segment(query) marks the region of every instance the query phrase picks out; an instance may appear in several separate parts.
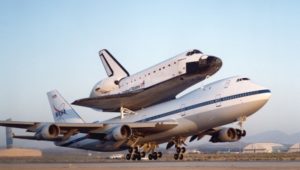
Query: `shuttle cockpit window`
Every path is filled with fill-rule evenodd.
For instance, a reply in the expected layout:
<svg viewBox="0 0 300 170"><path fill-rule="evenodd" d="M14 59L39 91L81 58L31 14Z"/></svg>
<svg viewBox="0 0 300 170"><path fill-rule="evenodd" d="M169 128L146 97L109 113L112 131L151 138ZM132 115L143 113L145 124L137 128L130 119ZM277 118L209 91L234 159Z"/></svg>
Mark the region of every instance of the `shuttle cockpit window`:
<svg viewBox="0 0 300 170"><path fill-rule="evenodd" d="M196 49L195 49L192 51L187 52L187 54L185 55L190 56L194 54L204 54L202 52Z"/></svg>
<svg viewBox="0 0 300 170"><path fill-rule="evenodd" d="M247 81L251 79L247 78L240 78L236 80L238 81L237 82L243 81Z"/></svg>

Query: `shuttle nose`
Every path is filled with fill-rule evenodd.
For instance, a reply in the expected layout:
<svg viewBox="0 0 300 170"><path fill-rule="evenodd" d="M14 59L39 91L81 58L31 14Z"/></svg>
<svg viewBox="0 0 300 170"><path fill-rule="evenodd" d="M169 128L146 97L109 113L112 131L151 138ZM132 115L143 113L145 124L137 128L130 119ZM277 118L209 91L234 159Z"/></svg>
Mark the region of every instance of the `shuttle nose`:
<svg viewBox="0 0 300 170"><path fill-rule="evenodd" d="M222 60L219 58L215 56L202 56L199 61L199 67L203 70L209 75L211 75L217 72L222 66ZM203 69L204 68L206 69Z"/></svg>

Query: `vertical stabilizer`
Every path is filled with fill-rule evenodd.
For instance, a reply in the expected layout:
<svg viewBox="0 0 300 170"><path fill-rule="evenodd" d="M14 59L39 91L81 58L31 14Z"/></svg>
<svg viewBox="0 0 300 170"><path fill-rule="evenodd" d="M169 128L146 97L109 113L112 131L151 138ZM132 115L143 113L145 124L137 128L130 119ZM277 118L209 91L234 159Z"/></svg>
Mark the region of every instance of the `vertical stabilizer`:
<svg viewBox="0 0 300 170"><path fill-rule="evenodd" d="M57 90L53 90L47 93L47 94L51 109L55 122L59 122L76 123L84 123L83 119L78 115L78 114L71 106L60 94Z"/></svg>
<svg viewBox="0 0 300 170"><path fill-rule="evenodd" d="M13 137L12 128L8 127L6 127L6 145L7 149L9 149L13 147ZM10 118L5 121L10 121L13 119Z"/></svg>
<svg viewBox="0 0 300 170"><path fill-rule="evenodd" d="M129 76L129 74L125 68L110 54L108 50L104 49L100 51L99 50L99 55L105 69L108 76L111 77L117 77L115 78L120 79Z"/></svg>

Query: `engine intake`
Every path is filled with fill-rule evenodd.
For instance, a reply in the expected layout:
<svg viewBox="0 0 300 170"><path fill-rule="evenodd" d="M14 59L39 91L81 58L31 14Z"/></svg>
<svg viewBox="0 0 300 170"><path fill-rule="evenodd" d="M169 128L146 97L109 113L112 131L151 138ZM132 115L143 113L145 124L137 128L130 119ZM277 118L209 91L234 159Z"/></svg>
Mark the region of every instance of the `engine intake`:
<svg viewBox="0 0 300 170"><path fill-rule="evenodd" d="M244 130L237 129L231 128L224 128L218 131L213 134L210 140L210 142L214 143L221 142L235 142L239 140L246 135L246 131Z"/></svg>
<svg viewBox="0 0 300 170"><path fill-rule="evenodd" d="M37 134L36 132L35 137L39 140L47 139L45 140L55 139L60 134L60 130L58 126L54 124L45 124L47 125L43 125L39 128L38 129Z"/></svg>
<svg viewBox="0 0 300 170"><path fill-rule="evenodd" d="M112 134L112 138L117 141L126 139L127 138L131 136L132 132L131 128L130 127L126 125L121 125L123 126L119 126L113 129Z"/></svg>

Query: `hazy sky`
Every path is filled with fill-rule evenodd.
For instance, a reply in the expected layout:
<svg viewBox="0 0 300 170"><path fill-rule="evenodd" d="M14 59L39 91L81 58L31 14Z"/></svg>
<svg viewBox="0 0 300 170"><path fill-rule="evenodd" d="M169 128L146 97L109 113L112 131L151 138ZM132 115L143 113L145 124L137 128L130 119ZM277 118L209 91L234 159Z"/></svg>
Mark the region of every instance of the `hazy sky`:
<svg viewBox="0 0 300 170"><path fill-rule="evenodd" d="M249 118L245 125L249 135L270 130L280 130L287 133L292 133L300 131L300 114L299 110L300 98L299 52L300 44L300 1L252 0L247 1L181 0L145 1L141 0L131 1L110 1L90 0L86 1L68 0L37 1L0 0L0 120L10 117L14 120L39 121L53 121L46 95L47 90L58 89L67 100L71 102L80 98L87 97L95 83L106 76L98 55L100 49L106 48L125 66L130 73L134 73L171 57L186 50L196 48L208 54L216 55L223 60L223 66L221 70L208 80L197 85L198 87L209 82L235 75L246 75L259 84L272 89L272 97L265 107ZM84 119L91 121L97 118L102 120L116 114L98 113L93 110L75 107L81 114ZM4 142L3 136L4 128L0 128L1 139L0 144Z"/></svg>

